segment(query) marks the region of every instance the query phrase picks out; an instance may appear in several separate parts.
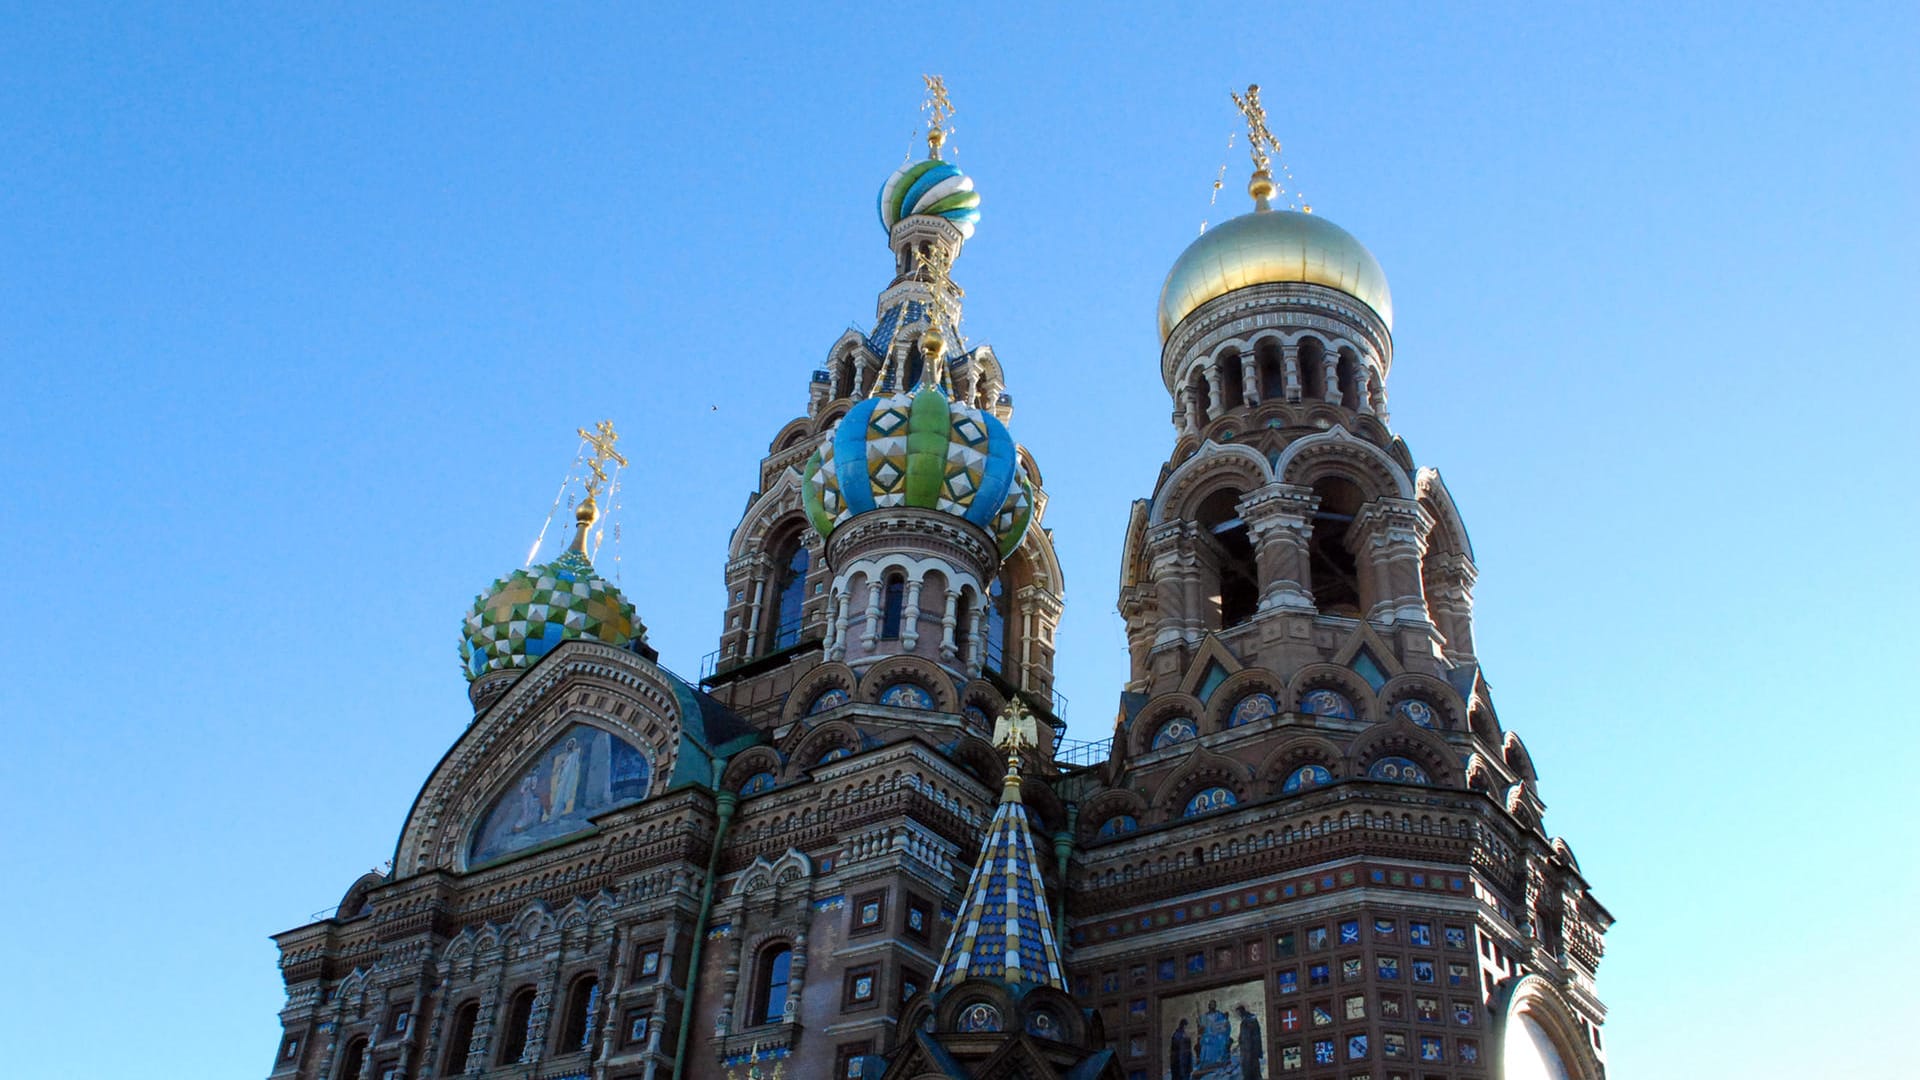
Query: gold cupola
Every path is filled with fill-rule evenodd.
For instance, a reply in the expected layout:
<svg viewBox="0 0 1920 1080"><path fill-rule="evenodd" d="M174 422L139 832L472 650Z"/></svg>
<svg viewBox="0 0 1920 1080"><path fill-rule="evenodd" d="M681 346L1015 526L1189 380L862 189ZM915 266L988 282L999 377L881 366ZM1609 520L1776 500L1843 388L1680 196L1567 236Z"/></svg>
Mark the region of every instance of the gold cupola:
<svg viewBox="0 0 1920 1080"><path fill-rule="evenodd" d="M1250 286L1291 283L1319 285L1345 292L1370 308L1391 331L1392 300L1385 274L1371 252L1347 231L1310 211L1274 210L1270 201L1278 191L1270 170L1271 155L1279 153L1279 144L1268 129L1256 84L1244 95L1231 95L1248 123L1249 146L1255 168L1247 189L1256 209L1204 232L1176 260L1161 290L1158 321L1160 337L1164 342L1183 319L1211 300Z"/></svg>

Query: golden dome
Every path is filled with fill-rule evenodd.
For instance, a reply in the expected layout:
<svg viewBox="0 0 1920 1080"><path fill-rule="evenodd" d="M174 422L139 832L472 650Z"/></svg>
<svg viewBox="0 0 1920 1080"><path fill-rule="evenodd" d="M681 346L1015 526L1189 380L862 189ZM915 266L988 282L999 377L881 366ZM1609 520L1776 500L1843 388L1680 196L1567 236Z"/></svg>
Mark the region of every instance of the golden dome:
<svg viewBox="0 0 1920 1080"><path fill-rule="evenodd" d="M1201 235L1177 258L1163 286L1159 306L1159 331L1163 342L1182 319L1207 302L1243 287L1271 283L1312 283L1343 291L1370 307L1391 330L1392 304L1386 276L1374 256L1348 232L1321 216L1291 211L1255 211L1221 223Z"/></svg>

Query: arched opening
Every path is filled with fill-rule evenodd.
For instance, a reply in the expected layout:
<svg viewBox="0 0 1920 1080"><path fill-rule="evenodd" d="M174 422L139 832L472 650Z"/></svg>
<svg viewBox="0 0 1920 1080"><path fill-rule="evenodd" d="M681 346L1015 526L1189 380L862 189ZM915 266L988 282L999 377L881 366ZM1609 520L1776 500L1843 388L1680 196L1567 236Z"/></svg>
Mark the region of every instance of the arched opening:
<svg viewBox="0 0 1920 1080"><path fill-rule="evenodd" d="M1258 367L1263 399L1271 400L1285 398L1285 369L1283 348L1272 339L1266 339L1255 345L1255 361Z"/></svg>
<svg viewBox="0 0 1920 1080"><path fill-rule="evenodd" d="M564 1053L587 1050L592 1017L599 1004L599 989L597 977L592 974L576 979L569 993L565 1021L558 1051Z"/></svg>
<svg viewBox="0 0 1920 1080"><path fill-rule="evenodd" d="M1356 556L1349 546L1349 531L1365 497L1357 485L1338 477L1323 477L1313 483L1312 490L1319 500L1314 513L1309 549L1310 589L1316 608L1323 614L1360 618L1362 597Z"/></svg>
<svg viewBox="0 0 1920 1080"><path fill-rule="evenodd" d="M1186 391L1192 426L1196 429L1203 427L1210 421L1210 398L1208 384L1197 364L1189 378Z"/></svg>
<svg viewBox="0 0 1920 1080"><path fill-rule="evenodd" d="M1320 342L1311 338L1305 338L1300 345L1297 358L1303 398L1309 400L1324 399L1326 395L1324 357L1324 348Z"/></svg>
<svg viewBox="0 0 1920 1080"><path fill-rule="evenodd" d="M1257 565L1249 531L1237 508L1241 494L1231 489L1221 489L1207 496L1196 511L1196 519L1201 528L1204 564L1212 574L1202 587L1211 586L1204 598L1204 615L1210 628L1225 629L1239 625L1251 619L1257 609L1259 592Z"/></svg>
<svg viewBox="0 0 1920 1080"><path fill-rule="evenodd" d="M842 356L837 366L836 388L840 397L852 396L857 392L856 379L856 367L853 354L850 352Z"/></svg>
<svg viewBox="0 0 1920 1080"><path fill-rule="evenodd" d="M1004 674L1007 627L1010 620L1010 597L1001 579L997 577L991 582L987 607L985 613L985 667Z"/></svg>
<svg viewBox="0 0 1920 1080"><path fill-rule="evenodd" d="M480 1003L476 1001L468 1001L455 1012L447 1049L441 1074L452 1076L460 1075L467 1070L474 1032L477 1024Z"/></svg>
<svg viewBox="0 0 1920 1080"><path fill-rule="evenodd" d="M1223 410L1230 410L1244 406L1244 372L1240 354L1232 349L1224 351L1218 361L1218 377L1220 381Z"/></svg>
<svg viewBox="0 0 1920 1080"><path fill-rule="evenodd" d="M528 1046L535 991L533 987L524 987L515 993L510 1001L501 1038L501 1046L498 1064L510 1064L518 1062L524 1057Z"/></svg>
<svg viewBox="0 0 1920 1080"><path fill-rule="evenodd" d="M792 951L788 945L781 943L769 947L761 953L757 967L753 1016L758 1024L780 1023L785 1017L791 973Z"/></svg>
<svg viewBox="0 0 1920 1080"><path fill-rule="evenodd" d="M966 658L971 640L971 624L974 610L973 591L970 587L962 587L955 604L954 644L957 655Z"/></svg>
<svg viewBox="0 0 1920 1080"><path fill-rule="evenodd" d="M906 364L905 378L903 383L894 388L898 391L904 392L911 390L918 385L924 370L924 358L917 343L911 347Z"/></svg>
<svg viewBox="0 0 1920 1080"><path fill-rule="evenodd" d="M341 1066L337 1074L338 1080L358 1080L364 1067L369 1041L364 1037L360 1037L351 1042L342 1057Z"/></svg>
<svg viewBox="0 0 1920 1080"><path fill-rule="evenodd" d="M883 588L880 637L885 640L898 639L901 635L905 588L904 576L896 574L886 577Z"/></svg>
<svg viewBox="0 0 1920 1080"><path fill-rule="evenodd" d="M1343 351L1339 356L1336 369L1338 388L1342 397L1342 403L1349 408L1358 409L1361 402L1361 395L1358 382L1357 365L1352 355Z"/></svg>
<svg viewBox="0 0 1920 1080"><path fill-rule="evenodd" d="M798 642L803 624L803 608L806 596L806 580L810 566L810 553L797 533L782 546L773 583L774 602L766 617L767 632L763 634L764 651L772 652L791 647Z"/></svg>

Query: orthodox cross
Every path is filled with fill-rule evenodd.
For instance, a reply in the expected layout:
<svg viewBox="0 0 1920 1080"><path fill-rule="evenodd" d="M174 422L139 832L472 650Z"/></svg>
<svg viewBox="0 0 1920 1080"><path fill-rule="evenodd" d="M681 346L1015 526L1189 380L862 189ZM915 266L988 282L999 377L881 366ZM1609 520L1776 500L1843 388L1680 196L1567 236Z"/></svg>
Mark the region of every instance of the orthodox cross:
<svg viewBox="0 0 1920 1080"><path fill-rule="evenodd" d="M1249 84L1245 96L1230 91L1230 97L1245 119L1248 129L1250 154L1258 172L1269 172L1271 160L1270 154L1280 153L1280 143L1267 127L1266 112L1259 99L1260 87L1256 84Z"/></svg>
<svg viewBox="0 0 1920 1080"><path fill-rule="evenodd" d="M931 157L937 160L941 158L941 148L953 130L950 121L956 111L951 102L944 84L943 77L938 75L923 75L927 95L922 104L922 111L926 114L928 127L927 138Z"/></svg>
<svg viewBox="0 0 1920 1080"><path fill-rule="evenodd" d="M591 430L584 428L577 429L580 436L592 449L586 463L592 477L587 486L587 501L591 502L608 481L606 466L609 461L620 467L625 467L628 463L627 459L614 449L619 437L610 420L602 420Z"/></svg>

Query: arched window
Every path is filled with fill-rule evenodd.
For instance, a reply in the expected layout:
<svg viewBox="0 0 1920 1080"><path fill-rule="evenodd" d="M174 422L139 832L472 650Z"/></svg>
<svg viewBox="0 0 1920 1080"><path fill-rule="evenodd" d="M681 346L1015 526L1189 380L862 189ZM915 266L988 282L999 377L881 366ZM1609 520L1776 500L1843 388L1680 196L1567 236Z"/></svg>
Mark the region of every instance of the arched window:
<svg viewBox="0 0 1920 1080"><path fill-rule="evenodd" d="M905 587L904 579L897 575L887 577L883 590L881 629L880 637L884 639L898 639L901 634Z"/></svg>
<svg viewBox="0 0 1920 1080"><path fill-rule="evenodd" d="M1234 409L1244 405L1244 373L1241 357L1237 351L1229 350L1221 355L1218 362L1218 371L1221 382L1221 394L1223 409Z"/></svg>
<svg viewBox="0 0 1920 1080"><path fill-rule="evenodd" d="M1339 390L1342 396L1342 405L1352 409L1358 409L1361 397L1355 361L1351 355L1343 352L1339 356L1336 369Z"/></svg>
<svg viewBox="0 0 1920 1080"><path fill-rule="evenodd" d="M767 620L769 632L764 635L766 652L789 648L798 642L803 623L803 607L806 596L806 583L810 562L810 554L805 544L796 536L780 562L774 584L774 605Z"/></svg>
<svg viewBox="0 0 1920 1080"><path fill-rule="evenodd" d="M853 353L849 352L842 357L838 365L838 371L839 375L837 389L840 397L851 397L856 395L858 390L855 382L856 371Z"/></svg>
<svg viewBox="0 0 1920 1080"><path fill-rule="evenodd" d="M338 1080L358 1080L363 1068L368 1046L366 1038L362 1037L351 1042L342 1058L341 1067L337 1074Z"/></svg>
<svg viewBox="0 0 1920 1080"><path fill-rule="evenodd" d="M525 1056L529 1040L529 1030L535 996L534 987L524 987L515 993L510 1002L501 1039L499 1064L510 1064L518 1062Z"/></svg>
<svg viewBox="0 0 1920 1080"><path fill-rule="evenodd" d="M1324 347L1316 340L1309 338L1302 341L1297 353L1297 359L1303 399L1308 401L1325 398Z"/></svg>
<svg viewBox="0 0 1920 1080"><path fill-rule="evenodd" d="M996 577L990 584L989 601L986 611L986 647L985 666L995 671L1004 673L1004 657L1008 616L1008 597L1001 578Z"/></svg>
<svg viewBox="0 0 1920 1080"><path fill-rule="evenodd" d="M760 956L757 971L754 1017L760 1024L780 1023L785 1017L791 971L792 954L790 946L778 944L765 949Z"/></svg>
<svg viewBox="0 0 1920 1080"><path fill-rule="evenodd" d="M971 589L962 589L956 602L955 612L954 640L956 652L963 658L967 656L973 610L973 593Z"/></svg>
<svg viewBox="0 0 1920 1080"><path fill-rule="evenodd" d="M588 975L574 981L568 997L566 1016L558 1052L567 1053L589 1049L588 1042L592 1018L599 1003L599 989L597 977Z"/></svg>
<svg viewBox="0 0 1920 1080"><path fill-rule="evenodd" d="M1196 514L1202 537L1203 561L1212 572L1212 590L1207 596L1206 621L1211 628L1226 629L1249 621L1257 610L1259 591L1257 566L1249 531L1237 508L1241 494L1230 489L1222 489L1211 494L1202 501Z"/></svg>
<svg viewBox="0 0 1920 1080"><path fill-rule="evenodd" d="M1210 420L1210 392L1208 384L1200 368L1196 365L1190 378L1187 390L1188 396L1188 405L1191 415L1191 423L1194 428L1203 428Z"/></svg>
<svg viewBox="0 0 1920 1080"><path fill-rule="evenodd" d="M1316 608L1323 614L1360 618L1362 597L1356 556L1349 546L1350 528L1364 501L1364 495L1356 485L1339 477L1323 477L1312 484L1312 491L1319 500L1314 513L1309 546L1310 586Z"/></svg>
<svg viewBox="0 0 1920 1080"><path fill-rule="evenodd" d="M473 1035L478 1019L479 1005L478 1001L469 1001L460 1007L455 1013L444 1063L441 1070L442 1075L455 1076L462 1074L467 1070Z"/></svg>
<svg viewBox="0 0 1920 1080"><path fill-rule="evenodd" d="M1259 369L1263 399L1270 400L1280 400L1285 398L1285 371L1283 349L1270 337L1255 346L1255 357Z"/></svg>

